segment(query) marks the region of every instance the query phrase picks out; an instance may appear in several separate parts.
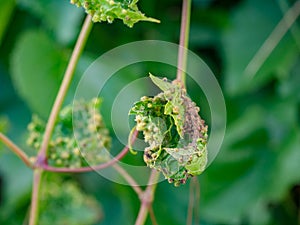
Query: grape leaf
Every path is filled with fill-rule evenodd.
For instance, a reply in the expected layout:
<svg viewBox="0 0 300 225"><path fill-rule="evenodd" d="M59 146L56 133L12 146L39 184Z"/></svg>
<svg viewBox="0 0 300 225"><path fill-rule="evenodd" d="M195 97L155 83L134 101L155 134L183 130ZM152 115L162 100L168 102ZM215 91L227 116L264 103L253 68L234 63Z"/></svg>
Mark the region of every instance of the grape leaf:
<svg viewBox="0 0 300 225"><path fill-rule="evenodd" d="M92 15L92 21L97 22L107 21L108 23L112 23L116 19L122 19L123 23L132 28L134 24L140 21L146 21L159 23L159 20L147 17L141 12L138 9L137 5L138 0L124 0L120 1L108 0L71 0L71 3L84 8L88 14Z"/></svg>
<svg viewBox="0 0 300 225"><path fill-rule="evenodd" d="M16 45L11 58L11 72L14 85L19 94L26 102L33 112L37 113L44 118L47 118L58 91L67 62L65 55L61 51L49 38L45 33L38 31L29 31L22 35Z"/></svg>

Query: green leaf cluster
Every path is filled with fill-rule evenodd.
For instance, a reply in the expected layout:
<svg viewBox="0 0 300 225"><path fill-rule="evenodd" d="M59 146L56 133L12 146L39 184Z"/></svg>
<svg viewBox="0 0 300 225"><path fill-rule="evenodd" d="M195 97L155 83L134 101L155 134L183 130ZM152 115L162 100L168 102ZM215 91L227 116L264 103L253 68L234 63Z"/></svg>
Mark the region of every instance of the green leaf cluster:
<svg viewBox="0 0 300 225"><path fill-rule="evenodd" d="M162 172L169 182L177 186L186 182L189 177L200 174L204 171L207 161L207 152L206 148L207 138L207 127L204 122L200 117L198 113L199 109L193 101L186 95L186 91L178 84L169 82L165 79L160 79L150 74L152 80L163 92L153 97L142 97L140 101L135 103L129 114L135 115L136 129L143 132L145 141L150 145L144 150L144 160L148 166Z"/></svg>
<svg viewBox="0 0 300 225"><path fill-rule="evenodd" d="M97 1L91 0L71 0L71 4L75 4L79 7L83 7L87 13L91 15L94 22L99 22L106 21L111 24L115 19L122 19L123 23L132 28L134 24L140 21L159 22L159 20L147 17L141 12L139 10L136 4L137 4L138 0L95 0Z"/></svg>
<svg viewBox="0 0 300 225"><path fill-rule="evenodd" d="M101 101L98 97L88 102L82 101L74 101L74 105L68 105L62 109L58 117L50 143L49 143L47 159L49 165L57 167L63 167L78 168L91 165L96 165L106 161L109 159L108 151L110 147L111 141L108 130L105 126L103 119L99 111ZM29 135L26 143L37 150L41 147L42 140L45 130L45 122L40 119L36 116L33 116L32 122L28 125Z"/></svg>

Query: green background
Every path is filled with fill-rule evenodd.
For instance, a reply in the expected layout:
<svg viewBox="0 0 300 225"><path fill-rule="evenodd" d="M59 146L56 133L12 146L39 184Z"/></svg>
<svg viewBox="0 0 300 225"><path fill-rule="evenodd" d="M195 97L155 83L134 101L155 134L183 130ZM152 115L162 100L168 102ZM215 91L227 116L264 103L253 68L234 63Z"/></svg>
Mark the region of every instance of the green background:
<svg viewBox="0 0 300 225"><path fill-rule="evenodd" d="M262 63L252 80L245 79L244 70L253 58L287 11L297 1L287 0L227 0L193 0L190 39L190 49L200 56L211 68L219 82L226 100L227 114L227 125L225 138L220 153L210 167L199 177L201 200L197 208L201 223L207 225L266 224L300 224L300 59L299 55L300 43L300 33L299 20L295 22L265 61L260 60L255 64ZM47 118L84 18L84 12L67 1L51 0L0 0L0 129L6 132L8 136L31 155L36 153L26 146L27 126L31 119L31 114L37 114L43 118ZM65 103L71 102L78 80L90 63L99 56L109 50L126 43L134 41L153 39L178 43L180 24L181 1L170 0L152 1L141 0L139 4L141 10L149 16L161 20L161 24L140 22L131 29L123 25L121 21L116 21L112 24L101 23L95 24L77 68L75 77ZM97 201L98 218L89 210L96 202L79 211L84 215L78 220L78 211L72 209L62 217L70 217L69 222L57 222L57 224L133 224L139 210L139 200L130 187L111 182L94 173L68 176L63 175L64 179L76 181L77 185L90 198ZM32 173L20 160L7 149L1 146L0 153L0 224L21 224L28 215L30 200ZM110 119L110 110L115 96L125 85L138 78L147 76L148 72L174 79L176 71L172 68L155 63L147 63L122 69L110 80L102 92L103 102L102 112L113 137L113 155L123 147L115 137ZM169 224L176 225L185 224L186 219L189 194L189 184L176 188L166 182L158 184L153 207L159 224ZM188 80L188 93L201 108L201 115L210 125L209 108L199 87ZM141 164L143 158L139 155L124 158L129 162ZM133 92L142 92L145 87L137 87ZM270 36L268 44L273 42L275 36ZM59 213L53 213L48 216L58 217ZM101 219L99 220L100 204L102 209ZM117 107L128 107L121 104Z"/></svg>

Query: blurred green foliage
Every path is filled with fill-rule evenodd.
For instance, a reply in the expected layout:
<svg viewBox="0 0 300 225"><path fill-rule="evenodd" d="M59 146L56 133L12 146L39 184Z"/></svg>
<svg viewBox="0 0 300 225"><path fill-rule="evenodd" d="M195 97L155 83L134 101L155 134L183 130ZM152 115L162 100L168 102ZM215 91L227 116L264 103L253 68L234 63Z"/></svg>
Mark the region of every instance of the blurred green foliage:
<svg viewBox="0 0 300 225"><path fill-rule="evenodd" d="M222 148L216 159L199 178L201 187L201 201L198 207L202 224L212 225L219 224L287 224L294 225L299 224L300 144L300 95L299 18L293 25L259 69L252 80L244 78L245 69L279 22L289 7L294 4L296 0L227 0L194 0L191 21L190 48L205 60L215 74L222 88L226 101L228 120L226 134ZM4 116L9 119L10 127L7 133L9 137L30 154L33 150L26 148L27 125L31 119L31 114L36 113L43 118L47 117L84 17L84 10L71 5L68 1L50 0L1 0L0 8L0 117ZM151 1L141 0L138 7L147 15L160 20L162 24L138 23L131 30L118 21L113 24L95 24L78 67L66 101L71 101L78 81L89 64L100 55L113 48L126 43L146 39L156 39L178 43L179 35L181 1ZM21 224L29 211L32 172L24 166L20 160L7 150L2 151L0 158L0 197L0 224ZM133 224L137 214L139 205L138 199L130 187L111 182L93 173L73 176L80 188L98 201L103 207L104 219L98 224ZM117 93L127 84L138 78L146 76L149 72L166 75L173 80L176 71L167 66L151 62L140 65L133 65L118 72L109 81L101 93L103 100L103 117L112 134L114 133L110 119L110 111ZM165 182L158 184L154 205L154 209L159 224L169 224L176 225L185 224L189 191L188 185L175 188ZM200 115L209 122L210 112L205 96L192 81L188 79L188 92L191 97L201 108ZM112 153L118 152L123 146L114 136ZM142 157L126 156L125 161L132 162L138 160ZM146 87L136 87L133 93L142 93ZM131 106L119 104L120 111ZM90 212L85 212L86 219Z"/></svg>
<svg viewBox="0 0 300 225"><path fill-rule="evenodd" d="M41 184L42 186L40 196L41 196L40 201L39 212L40 216L39 220L39 224L48 225L56 224L65 225L92 225L103 218L102 211L98 202L92 197L82 192L82 191L74 181L70 180L63 179L59 176L47 173L43 175L43 180Z"/></svg>

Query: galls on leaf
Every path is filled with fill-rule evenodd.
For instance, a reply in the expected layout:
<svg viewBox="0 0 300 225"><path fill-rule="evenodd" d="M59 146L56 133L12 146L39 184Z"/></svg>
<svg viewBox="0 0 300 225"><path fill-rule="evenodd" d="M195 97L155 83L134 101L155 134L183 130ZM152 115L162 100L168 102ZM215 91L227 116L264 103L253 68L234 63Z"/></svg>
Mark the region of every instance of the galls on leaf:
<svg viewBox="0 0 300 225"><path fill-rule="evenodd" d="M162 172L169 182L174 182L175 187L185 183L189 177L201 174L205 169L207 162L207 127L199 115L199 107L187 96L186 91L176 82L171 83L164 79L158 78L150 74L151 79L163 92L160 93L153 97L142 97L140 101L136 102L128 114L135 115L136 129L143 132L145 142L149 144L144 153L144 161L150 167Z"/></svg>
<svg viewBox="0 0 300 225"><path fill-rule="evenodd" d="M94 165L97 165L108 160L109 158L108 150L111 144L111 139L108 130L105 125L99 110L101 103L101 99L95 98L88 102L82 101L76 101L71 105L64 107L59 114L48 148L47 159L48 164L55 167L62 167L77 168ZM37 150L40 148L46 125L45 122L36 116L33 116L32 122L28 125L29 135L26 143Z"/></svg>
<svg viewBox="0 0 300 225"><path fill-rule="evenodd" d="M84 8L87 14L91 14L93 22L99 22L106 21L111 24L115 19L122 19L123 23L132 28L134 24L140 21L146 21L159 23L161 21L145 16L142 12L138 10L137 4L138 0L129 1L127 0L115 0L117 1L111 0L71 0L71 3Z"/></svg>

